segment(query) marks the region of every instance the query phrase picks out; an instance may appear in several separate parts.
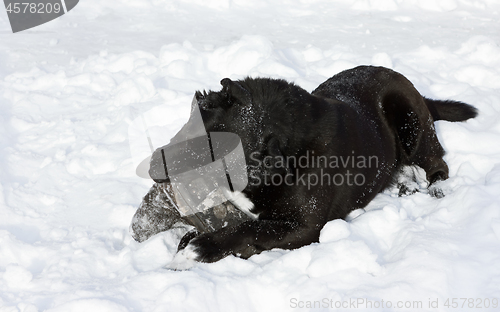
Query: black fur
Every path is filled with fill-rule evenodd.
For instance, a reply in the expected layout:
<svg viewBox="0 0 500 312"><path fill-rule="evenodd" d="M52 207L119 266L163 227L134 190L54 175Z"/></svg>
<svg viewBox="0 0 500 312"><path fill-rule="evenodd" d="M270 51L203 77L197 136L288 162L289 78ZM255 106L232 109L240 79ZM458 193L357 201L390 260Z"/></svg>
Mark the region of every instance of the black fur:
<svg viewBox="0 0 500 312"><path fill-rule="evenodd" d="M352 210L365 207L377 194L391 185L400 168L405 165L418 165L426 171L427 180L431 183L448 178L448 168L443 159L444 151L437 138L433 122L442 119L453 121L463 120L474 117L477 113L472 106L457 102L424 99L410 82L400 74L382 67L361 66L340 73L329 79L311 93L291 83L281 80L262 78L247 78L241 81L221 80L223 87L220 92L196 93L203 120L207 131L226 131L240 135L247 160L250 183L243 192L255 205L252 212L260 214L258 220L245 222L235 227L227 227L212 233L201 234L190 241L199 256L196 261L213 262L231 254L246 258L256 253L274 248L294 249L318 241L320 231L326 222L339 218L345 218ZM278 166L277 159L293 156L297 159L305 155L346 157L351 156L377 156L377 167L333 168L329 166L305 167L289 162ZM299 183L302 176L327 174L348 176L348 170L353 174L362 174L367 182L361 185L303 185ZM266 175L288 176L291 185L267 185L261 183Z"/></svg>

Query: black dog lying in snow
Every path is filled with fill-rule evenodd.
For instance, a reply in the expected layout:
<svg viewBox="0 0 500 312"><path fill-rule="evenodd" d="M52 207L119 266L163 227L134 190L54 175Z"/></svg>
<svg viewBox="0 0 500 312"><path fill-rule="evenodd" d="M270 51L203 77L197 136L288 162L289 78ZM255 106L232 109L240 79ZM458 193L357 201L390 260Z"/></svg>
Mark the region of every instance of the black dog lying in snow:
<svg viewBox="0 0 500 312"><path fill-rule="evenodd" d="M239 208L250 210L257 218L232 227L226 227L214 232L201 234L190 240L186 247L178 252L170 266L174 268L189 268L195 261L214 262L232 254L244 258L274 248L293 249L318 241L321 228L330 220L344 218L353 210L365 207L377 194L395 183L408 166L423 169L429 185L448 178L448 168L443 159L444 151L437 138L433 122L437 120L463 121L478 115L475 108L462 102L431 100L423 97L404 76L387 68L362 66L339 73L310 93L288 81L264 78L248 78L240 81L222 80L222 91L195 94L207 132L233 132L241 138L248 168L249 183L242 193L234 194L232 203ZM437 189L430 193L439 197L441 193ZM153 159L161 157L157 151L153 155Z"/></svg>

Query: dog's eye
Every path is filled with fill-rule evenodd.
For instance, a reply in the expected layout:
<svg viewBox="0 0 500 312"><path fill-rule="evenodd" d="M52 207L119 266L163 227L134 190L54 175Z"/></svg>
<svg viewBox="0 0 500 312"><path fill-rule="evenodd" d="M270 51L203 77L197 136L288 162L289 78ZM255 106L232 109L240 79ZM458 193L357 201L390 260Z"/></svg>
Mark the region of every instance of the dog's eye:
<svg viewBox="0 0 500 312"><path fill-rule="evenodd" d="M226 96L225 95L218 92L210 92L209 94L199 99L198 102L200 109L205 110L211 110L218 109L220 108L225 109L229 107L231 102L231 99Z"/></svg>
<svg viewBox="0 0 500 312"><path fill-rule="evenodd" d="M200 108L200 109L205 110L211 110L215 108L217 107L215 106L213 102L205 100L201 100L203 101L199 101L198 104Z"/></svg>
<svg viewBox="0 0 500 312"><path fill-rule="evenodd" d="M200 109L204 110L208 110L213 108L214 106L209 98L209 97L206 91L203 91L203 93L199 91L196 91L195 96L197 103Z"/></svg>

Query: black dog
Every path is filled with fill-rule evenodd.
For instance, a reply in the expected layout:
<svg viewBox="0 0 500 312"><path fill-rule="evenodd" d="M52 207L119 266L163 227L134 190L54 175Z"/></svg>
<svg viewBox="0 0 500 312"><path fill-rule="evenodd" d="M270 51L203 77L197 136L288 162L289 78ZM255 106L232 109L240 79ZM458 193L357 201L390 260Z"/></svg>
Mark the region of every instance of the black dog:
<svg viewBox="0 0 500 312"><path fill-rule="evenodd" d="M195 93L207 132L233 132L241 138L248 167L249 183L242 193L233 194L232 203L249 211L259 218L235 226L223 228L215 232L202 234L192 239L175 257L171 268L189 268L195 261L213 262L232 254L244 258L274 248L293 249L318 241L321 228L330 220L344 218L353 210L364 207L380 192L394 184L406 165L424 169L428 185L448 178L448 168L443 159L444 151L437 138L433 122L437 120L463 121L478 115L475 108L462 102L431 100L423 97L404 76L387 68L362 66L340 73L327 80L311 93L283 80L262 78L233 81L226 78L221 81L223 88L220 92ZM162 157L156 151L152 159ZM440 196L439 190L433 195Z"/></svg>

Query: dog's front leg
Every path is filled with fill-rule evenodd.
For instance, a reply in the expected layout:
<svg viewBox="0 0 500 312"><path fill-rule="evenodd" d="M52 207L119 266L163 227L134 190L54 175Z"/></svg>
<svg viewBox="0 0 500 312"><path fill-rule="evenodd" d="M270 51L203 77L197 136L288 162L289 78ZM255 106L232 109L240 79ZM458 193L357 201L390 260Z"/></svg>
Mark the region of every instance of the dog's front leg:
<svg viewBox="0 0 500 312"><path fill-rule="evenodd" d="M243 258L247 258L262 251L275 248L292 249L306 245L319 240L320 227L303 225L297 222L274 220L258 220L241 223L237 226L223 228L215 232L202 234L192 239L186 247L178 252L171 263L166 267L179 270L191 268L196 262L215 262L231 254Z"/></svg>

